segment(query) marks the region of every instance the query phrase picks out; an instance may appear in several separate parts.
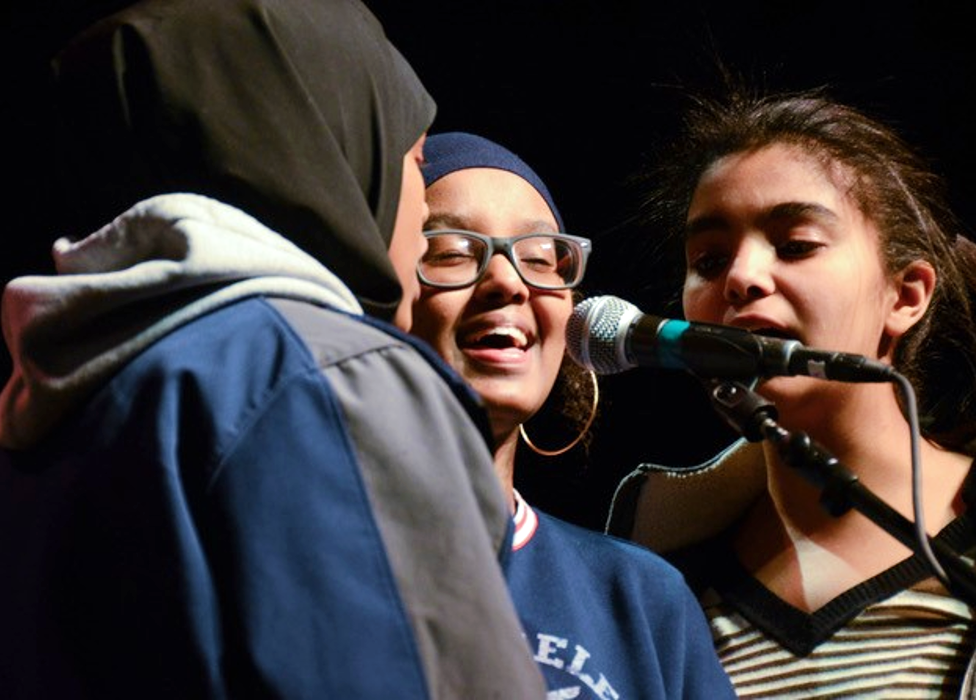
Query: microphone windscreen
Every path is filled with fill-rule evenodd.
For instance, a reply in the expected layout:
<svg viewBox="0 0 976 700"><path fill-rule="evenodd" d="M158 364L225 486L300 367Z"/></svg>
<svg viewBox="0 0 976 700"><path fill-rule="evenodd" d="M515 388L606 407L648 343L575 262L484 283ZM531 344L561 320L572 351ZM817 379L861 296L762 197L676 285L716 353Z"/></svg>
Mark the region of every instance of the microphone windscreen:
<svg viewBox="0 0 976 700"><path fill-rule="evenodd" d="M598 374L611 374L625 371L636 366L627 356L626 345L629 328L641 314L636 306L615 296L598 296L588 298L576 305L568 321L566 330L567 350L576 363Z"/></svg>

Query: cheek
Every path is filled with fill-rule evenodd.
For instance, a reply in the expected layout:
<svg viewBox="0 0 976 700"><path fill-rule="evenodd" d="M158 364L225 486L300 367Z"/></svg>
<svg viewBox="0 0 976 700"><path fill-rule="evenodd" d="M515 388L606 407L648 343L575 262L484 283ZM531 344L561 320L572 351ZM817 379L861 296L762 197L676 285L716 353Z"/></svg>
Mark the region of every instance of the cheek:
<svg viewBox="0 0 976 700"><path fill-rule="evenodd" d="M433 345L438 346L443 344L443 339L449 339L453 342L454 330L463 304L456 303L450 297L450 293L431 291L428 287L421 286L421 294L419 300L414 304L413 311L414 323L412 332Z"/></svg>
<svg viewBox="0 0 976 700"><path fill-rule="evenodd" d="M401 268L398 275L406 297L411 299L415 298L419 293L419 288L420 284L416 274L416 266L412 261L413 258L407 258L401 264Z"/></svg>
<svg viewBox="0 0 976 700"><path fill-rule="evenodd" d="M422 246L424 242L423 237L409 230L399 230L390 248L390 257L398 277L405 290L416 290L420 284L416 276L416 265L423 253Z"/></svg>
<svg viewBox="0 0 976 700"><path fill-rule="evenodd" d="M536 321L540 330L544 335L546 353L558 356L560 360L565 351L566 341L566 327L573 309L572 298L568 294L564 297L556 297L538 298L534 306Z"/></svg>
<svg viewBox="0 0 976 700"><path fill-rule="evenodd" d="M711 310L709 287L698 282L686 282L682 294L682 307L685 317L689 320L704 321L709 320L712 315Z"/></svg>

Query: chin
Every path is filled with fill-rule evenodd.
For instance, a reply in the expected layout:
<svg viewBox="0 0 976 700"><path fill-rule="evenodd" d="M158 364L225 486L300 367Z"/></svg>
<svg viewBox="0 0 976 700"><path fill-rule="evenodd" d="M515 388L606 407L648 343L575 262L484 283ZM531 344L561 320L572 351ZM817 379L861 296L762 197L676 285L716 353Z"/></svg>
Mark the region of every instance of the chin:
<svg viewBox="0 0 976 700"><path fill-rule="evenodd" d="M799 399L816 389L818 385L822 385L825 381L809 377L793 376L795 377L775 377L761 381L755 388L761 395L769 400L788 400Z"/></svg>
<svg viewBox="0 0 976 700"><path fill-rule="evenodd" d="M844 401L849 392L855 385L806 377L777 377L765 381L759 385L758 392L776 407L782 420L786 421L801 416L821 416L832 410L830 405L837 401Z"/></svg>
<svg viewBox="0 0 976 700"><path fill-rule="evenodd" d="M514 394L510 392L499 392L483 391L474 385L475 390L479 393L492 416L494 421L494 416L504 416L507 421L514 421L515 425L529 420L534 413L533 407L527 404L523 395Z"/></svg>

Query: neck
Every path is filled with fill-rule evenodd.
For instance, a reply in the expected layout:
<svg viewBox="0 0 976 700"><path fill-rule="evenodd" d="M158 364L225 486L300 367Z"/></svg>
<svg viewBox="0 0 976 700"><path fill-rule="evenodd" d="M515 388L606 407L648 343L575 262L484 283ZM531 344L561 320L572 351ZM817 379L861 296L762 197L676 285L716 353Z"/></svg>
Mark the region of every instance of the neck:
<svg viewBox="0 0 976 700"><path fill-rule="evenodd" d="M517 428L515 430L500 436L496 434L496 446L494 452L494 461L495 471L503 490L506 500L512 513L515 513L514 486L514 473L515 457L518 444L519 434Z"/></svg>
<svg viewBox="0 0 976 700"><path fill-rule="evenodd" d="M736 536L736 550L746 568L775 593L800 609L814 610L838 595L911 555L911 551L884 529L854 509L836 518L825 511L820 502L821 492L794 467L782 461L775 447L765 444L768 494L745 518ZM909 520L914 520L909 426L901 413L891 388L884 385L860 385L856 390L845 393L846 401L829 407L820 406L820 419L782 412L780 424L788 430L801 429L859 479L862 485ZM924 442L920 445L926 530L933 535L959 513L958 495L972 460Z"/></svg>
<svg viewBox="0 0 976 700"><path fill-rule="evenodd" d="M805 432L841 464L856 475L860 483L907 518L913 519L911 467L912 463L910 426L901 411L891 387L887 385L866 384L857 386L836 409L821 410L828 418L806 423ZM809 483L796 468L783 462L773 446L767 444L765 449L768 468L769 495L785 521L791 521L802 530L829 528L840 520L826 513L818 502L819 490ZM920 446L922 461L923 494L926 499L927 525L938 530L954 517L954 499L969 467L969 458L942 450L923 440ZM791 431L790 416L785 414L780 423Z"/></svg>

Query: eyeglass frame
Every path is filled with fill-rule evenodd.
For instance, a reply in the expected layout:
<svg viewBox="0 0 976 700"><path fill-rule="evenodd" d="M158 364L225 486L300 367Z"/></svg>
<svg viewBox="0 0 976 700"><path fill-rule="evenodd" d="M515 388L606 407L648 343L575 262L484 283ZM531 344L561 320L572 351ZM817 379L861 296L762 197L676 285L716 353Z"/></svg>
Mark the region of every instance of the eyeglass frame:
<svg viewBox="0 0 976 700"><path fill-rule="evenodd" d="M526 285L533 288L549 291L573 289L581 283L585 274L589 256L592 251L592 243L590 239L561 232L532 232L509 237L495 237L480 233L463 229L433 229L423 232L425 238L446 234L460 234L480 240L485 244L487 251L472 281L462 284L432 282L426 279L421 271L422 259L417 264L417 275L422 284L438 289L460 289L475 285L483 278L489 264L495 254L503 254ZM572 242L578 245L580 250L580 272L576 281L570 284L551 286L539 285L526 279L514 254L513 247L518 241L534 237L545 237Z"/></svg>

